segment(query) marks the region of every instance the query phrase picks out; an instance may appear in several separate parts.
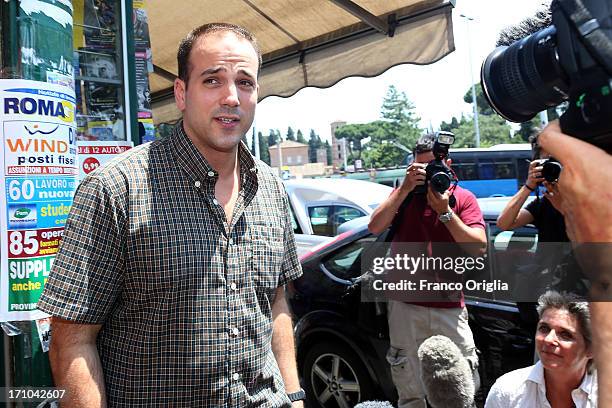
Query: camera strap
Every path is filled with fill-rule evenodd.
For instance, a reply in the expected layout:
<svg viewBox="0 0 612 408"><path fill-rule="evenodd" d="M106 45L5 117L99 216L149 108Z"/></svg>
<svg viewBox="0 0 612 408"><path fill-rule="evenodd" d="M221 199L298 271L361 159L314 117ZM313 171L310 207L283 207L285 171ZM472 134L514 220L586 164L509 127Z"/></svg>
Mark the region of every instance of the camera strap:
<svg viewBox="0 0 612 408"><path fill-rule="evenodd" d="M608 74L612 76L612 38L608 33L612 32L611 14L598 18L594 18L590 11L584 5L582 0L558 0L558 3L563 11L574 25L585 45L596 59L604 66ZM603 0L608 2L608 13L611 13L609 0Z"/></svg>
<svg viewBox="0 0 612 408"><path fill-rule="evenodd" d="M390 227L387 235L385 238L384 242L391 242L393 239L402 221L403 215L406 208L409 205L413 198L414 194L413 192L410 192L399 207L397 212L394 217Z"/></svg>

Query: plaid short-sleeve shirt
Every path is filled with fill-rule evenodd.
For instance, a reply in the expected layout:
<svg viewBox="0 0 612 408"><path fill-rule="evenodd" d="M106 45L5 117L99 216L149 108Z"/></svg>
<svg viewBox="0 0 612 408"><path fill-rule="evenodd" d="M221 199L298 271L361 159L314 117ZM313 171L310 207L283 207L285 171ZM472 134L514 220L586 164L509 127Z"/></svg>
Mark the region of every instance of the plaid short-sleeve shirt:
<svg viewBox="0 0 612 408"><path fill-rule="evenodd" d="M165 139L136 147L86 178L79 186L66 227L60 250L38 305L40 309L54 316L81 323L103 325L98 337L98 348L103 367L109 406L290 407L271 347L272 328L271 311L276 288L301 275L291 224L286 194L280 181L264 163L256 162L242 144L239 150L241 188L230 225L213 192L219 174L201 157L179 123L172 135Z"/></svg>

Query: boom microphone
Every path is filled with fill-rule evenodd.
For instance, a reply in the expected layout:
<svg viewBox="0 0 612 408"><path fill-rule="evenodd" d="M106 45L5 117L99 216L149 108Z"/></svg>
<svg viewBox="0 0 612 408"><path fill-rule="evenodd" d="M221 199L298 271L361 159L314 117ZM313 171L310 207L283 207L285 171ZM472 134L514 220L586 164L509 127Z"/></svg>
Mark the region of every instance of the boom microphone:
<svg viewBox="0 0 612 408"><path fill-rule="evenodd" d="M470 408L474 406L475 385L471 368L469 362L462 354L457 345L445 336L437 335L425 340L418 349L418 354L421 370L421 379L424 385L428 402L434 408Z"/></svg>
<svg viewBox="0 0 612 408"><path fill-rule="evenodd" d="M356 408L393 408L393 404L392 406L391 403L384 401L366 401L358 404L353 407Z"/></svg>

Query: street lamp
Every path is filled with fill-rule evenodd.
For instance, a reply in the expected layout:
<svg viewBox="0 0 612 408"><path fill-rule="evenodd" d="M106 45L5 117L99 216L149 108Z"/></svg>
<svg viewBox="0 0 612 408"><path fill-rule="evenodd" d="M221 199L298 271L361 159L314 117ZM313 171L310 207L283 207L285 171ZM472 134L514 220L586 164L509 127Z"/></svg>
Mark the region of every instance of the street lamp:
<svg viewBox="0 0 612 408"><path fill-rule="evenodd" d="M479 123L478 110L476 96L475 86L473 76L471 48L471 44L469 27L469 23L474 20L474 19L463 14L458 15L467 20L466 24L467 30L467 43L470 75L473 104L473 114L475 133L475 146L476 148L480 147L480 138Z"/></svg>

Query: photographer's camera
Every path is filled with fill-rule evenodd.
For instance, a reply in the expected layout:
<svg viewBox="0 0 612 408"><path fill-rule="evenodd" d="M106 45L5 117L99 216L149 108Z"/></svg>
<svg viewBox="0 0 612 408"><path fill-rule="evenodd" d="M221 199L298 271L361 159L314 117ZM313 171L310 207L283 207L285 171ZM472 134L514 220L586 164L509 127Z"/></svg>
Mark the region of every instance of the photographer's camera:
<svg viewBox="0 0 612 408"><path fill-rule="evenodd" d="M580 138L605 149L612 148L612 122L609 118L612 114L612 29L611 21L612 0L555 0L551 3L552 25L520 40L509 46L500 46L487 57L483 64L481 75L483 91L490 105L504 118L513 122L525 122L547 108L556 106L565 101L569 101L568 109L560 118L561 129L566 133Z"/></svg>
<svg viewBox="0 0 612 408"><path fill-rule="evenodd" d="M448 156L449 148L454 142L454 135L452 132L440 131L436 133L432 151L434 155L434 159L427 164L426 169L426 183L413 189L415 194L425 194L430 183L433 189L441 194L448 190L451 184L456 179L450 168L446 165L445 161Z"/></svg>

